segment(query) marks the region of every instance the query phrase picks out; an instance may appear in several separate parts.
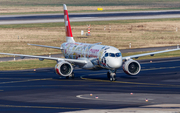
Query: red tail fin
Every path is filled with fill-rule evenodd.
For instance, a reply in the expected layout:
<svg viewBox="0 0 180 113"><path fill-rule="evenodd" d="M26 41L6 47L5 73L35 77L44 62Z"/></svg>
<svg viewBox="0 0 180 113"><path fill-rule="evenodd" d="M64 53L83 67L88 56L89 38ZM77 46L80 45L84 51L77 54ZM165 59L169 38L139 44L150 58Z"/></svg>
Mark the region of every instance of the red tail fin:
<svg viewBox="0 0 180 113"><path fill-rule="evenodd" d="M71 29L71 27L68 14L67 8L65 4L63 4L64 10L64 20L65 24L66 36L66 40L67 42L71 42L73 43L76 41L74 41Z"/></svg>

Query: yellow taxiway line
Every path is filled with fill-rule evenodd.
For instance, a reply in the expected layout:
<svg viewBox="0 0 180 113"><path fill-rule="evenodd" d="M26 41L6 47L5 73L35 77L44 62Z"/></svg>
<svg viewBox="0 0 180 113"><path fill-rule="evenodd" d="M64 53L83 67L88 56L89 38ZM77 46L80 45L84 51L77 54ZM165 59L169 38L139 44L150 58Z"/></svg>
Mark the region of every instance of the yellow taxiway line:
<svg viewBox="0 0 180 113"><path fill-rule="evenodd" d="M14 81L4 82L0 82L0 84L4 84L15 83L28 82L34 81L47 80L52 80L52 78L46 78L42 79L31 79L19 81Z"/></svg>
<svg viewBox="0 0 180 113"><path fill-rule="evenodd" d="M84 108L75 108L61 107L55 107L41 106L25 106L11 105L1 105L0 103L0 107L4 107L13 108L34 108L47 109L77 109L75 110L86 109Z"/></svg>

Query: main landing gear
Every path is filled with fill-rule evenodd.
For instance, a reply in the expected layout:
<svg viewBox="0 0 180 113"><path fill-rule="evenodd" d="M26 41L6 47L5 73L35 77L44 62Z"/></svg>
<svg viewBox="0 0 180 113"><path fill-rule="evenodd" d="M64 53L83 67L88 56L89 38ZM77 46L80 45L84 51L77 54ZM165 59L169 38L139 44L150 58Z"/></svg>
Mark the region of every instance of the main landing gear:
<svg viewBox="0 0 180 113"><path fill-rule="evenodd" d="M107 76L110 81L115 81L116 79L116 70L110 70L107 72Z"/></svg>

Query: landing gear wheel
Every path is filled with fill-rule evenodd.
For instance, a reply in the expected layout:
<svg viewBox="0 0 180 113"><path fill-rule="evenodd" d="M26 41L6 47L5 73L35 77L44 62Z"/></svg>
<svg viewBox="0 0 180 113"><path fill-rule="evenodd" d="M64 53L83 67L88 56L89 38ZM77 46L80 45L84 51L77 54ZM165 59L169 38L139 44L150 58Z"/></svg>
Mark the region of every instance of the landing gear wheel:
<svg viewBox="0 0 180 113"><path fill-rule="evenodd" d="M74 72L73 72L68 76L66 76L66 79L69 79L71 77L73 80L74 78Z"/></svg>
<svg viewBox="0 0 180 113"><path fill-rule="evenodd" d="M116 79L116 70L110 70L107 72L107 76L110 81L115 81Z"/></svg>
<svg viewBox="0 0 180 113"><path fill-rule="evenodd" d="M74 72L72 72L71 77L73 80L74 78Z"/></svg>
<svg viewBox="0 0 180 113"><path fill-rule="evenodd" d="M116 81L116 75L114 75L113 80L114 81Z"/></svg>
<svg viewBox="0 0 180 113"><path fill-rule="evenodd" d="M111 73L107 72L107 78L110 79L110 74Z"/></svg>
<svg viewBox="0 0 180 113"><path fill-rule="evenodd" d="M116 78L112 77L111 76L110 81L116 81Z"/></svg>
<svg viewBox="0 0 180 113"><path fill-rule="evenodd" d="M116 81L116 75L113 73L112 72L110 79L110 81Z"/></svg>

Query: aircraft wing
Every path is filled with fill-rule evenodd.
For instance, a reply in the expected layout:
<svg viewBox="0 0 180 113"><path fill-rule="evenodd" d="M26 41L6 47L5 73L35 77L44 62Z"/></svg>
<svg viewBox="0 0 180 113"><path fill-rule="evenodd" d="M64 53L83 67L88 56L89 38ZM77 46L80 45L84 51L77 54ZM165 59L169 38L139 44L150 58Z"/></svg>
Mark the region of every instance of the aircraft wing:
<svg viewBox="0 0 180 113"><path fill-rule="evenodd" d="M36 46L49 48L58 49L62 50L64 48L60 47L50 46L43 45L31 44L28 43L28 45Z"/></svg>
<svg viewBox="0 0 180 113"><path fill-rule="evenodd" d="M41 59L41 61L45 59L51 60L62 61L62 60L65 61L79 65L84 65L88 62L85 60L71 59L62 58L52 57L39 56L27 55L19 54L5 53L0 53L0 54L5 55L18 56L20 56L21 60L22 59L26 57L33 58L39 58L40 61Z"/></svg>
<svg viewBox="0 0 180 113"><path fill-rule="evenodd" d="M154 54L156 54L168 52L180 50L180 48L176 48L178 49L173 49L161 51L154 52L141 54L134 55L128 56L122 58L123 60L127 60L132 58L136 58L144 56L149 56L147 55L154 56Z"/></svg>

